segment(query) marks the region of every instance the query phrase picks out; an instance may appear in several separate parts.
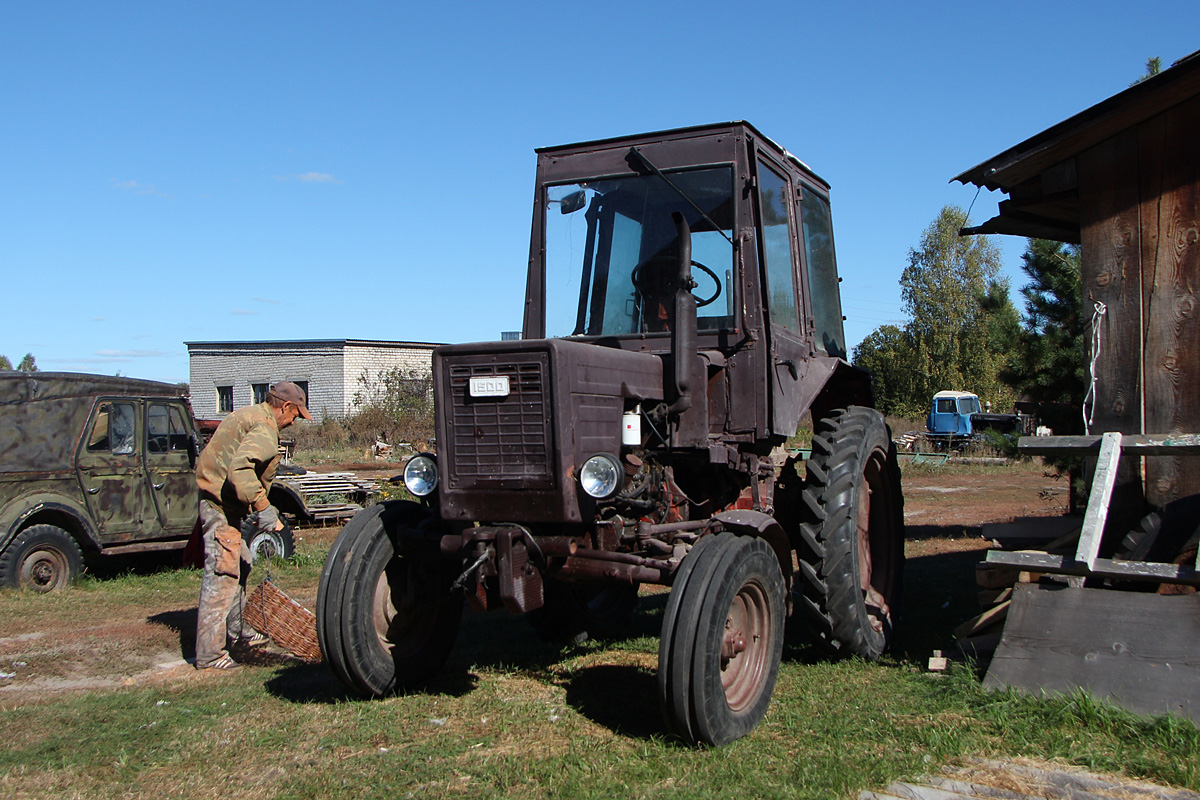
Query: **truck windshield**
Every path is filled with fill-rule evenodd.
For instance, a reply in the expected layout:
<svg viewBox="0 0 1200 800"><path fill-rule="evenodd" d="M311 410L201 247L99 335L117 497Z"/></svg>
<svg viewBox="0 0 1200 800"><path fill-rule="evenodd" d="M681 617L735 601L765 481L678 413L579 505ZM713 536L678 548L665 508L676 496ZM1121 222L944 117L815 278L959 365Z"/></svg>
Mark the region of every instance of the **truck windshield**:
<svg viewBox="0 0 1200 800"><path fill-rule="evenodd" d="M732 172L729 166L670 172L671 181L707 214L707 218L656 175L588 181L546 187L545 255L546 335L552 337L581 336L616 336L668 331L672 299L669 283L677 268L679 243L671 213L682 213L692 229L692 270L698 307L699 331L732 328L734 303L733 219Z"/></svg>

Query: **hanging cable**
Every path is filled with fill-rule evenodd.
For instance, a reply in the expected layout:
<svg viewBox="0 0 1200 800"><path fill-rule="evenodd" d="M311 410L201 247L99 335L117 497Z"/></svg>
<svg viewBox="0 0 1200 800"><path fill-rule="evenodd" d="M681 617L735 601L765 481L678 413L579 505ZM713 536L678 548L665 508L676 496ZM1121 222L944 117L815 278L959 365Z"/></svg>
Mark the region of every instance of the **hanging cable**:
<svg viewBox="0 0 1200 800"><path fill-rule="evenodd" d="M1089 368L1089 385L1082 404L1082 412L1085 435L1090 435L1090 427L1094 422L1094 413L1096 400L1097 372L1097 365L1101 350L1101 331L1100 322L1106 313L1106 304L1097 300L1094 304L1094 311L1091 323L1092 330L1091 334Z"/></svg>

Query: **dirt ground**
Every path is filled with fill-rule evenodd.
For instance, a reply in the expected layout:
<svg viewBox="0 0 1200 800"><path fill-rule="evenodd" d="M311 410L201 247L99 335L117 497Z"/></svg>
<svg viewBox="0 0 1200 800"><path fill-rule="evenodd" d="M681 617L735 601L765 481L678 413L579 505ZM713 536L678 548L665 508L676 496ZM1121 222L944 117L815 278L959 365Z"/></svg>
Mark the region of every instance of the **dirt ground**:
<svg viewBox="0 0 1200 800"><path fill-rule="evenodd" d="M195 594L173 593L169 599L159 597L107 603L103 613L87 617L81 625L79 614L58 615L53 609L55 598L0 596L0 689L0 707L52 701L56 694L185 680L210 679L208 674L197 674L190 663L195 622L195 597L199 589L199 574L195 572ZM1065 512L1065 485L1034 466L1021 469L1004 467L993 471L905 470L904 487L909 559L938 554L962 554L970 564L969 551L982 552L992 545L982 535L982 525L1030 516L1057 516ZM322 559L340 527L298 529L301 550ZM294 599L311 610L316 604L316 577L299 584L292 583L285 588ZM285 650L273 646L238 656L244 662L266 664L290 658ZM976 612L972 609L963 609L963 619Z"/></svg>

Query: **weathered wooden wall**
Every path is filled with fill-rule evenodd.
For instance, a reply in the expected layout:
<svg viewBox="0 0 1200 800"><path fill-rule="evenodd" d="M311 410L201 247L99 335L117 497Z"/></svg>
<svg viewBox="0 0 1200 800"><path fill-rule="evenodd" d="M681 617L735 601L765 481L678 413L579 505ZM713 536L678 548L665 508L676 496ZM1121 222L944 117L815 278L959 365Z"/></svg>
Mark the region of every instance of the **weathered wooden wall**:
<svg viewBox="0 0 1200 800"><path fill-rule="evenodd" d="M1141 258L1145 332L1144 363L1146 432L1200 432L1200 308L1197 295L1200 285L1200 153L1200 97L1195 97L1139 127L1138 158L1140 178ZM1200 491L1200 458L1152 458L1147 465L1146 494L1154 504Z"/></svg>
<svg viewBox="0 0 1200 800"><path fill-rule="evenodd" d="M1200 116L1200 97L1195 97L1080 154L1077 164L1081 212L1084 298L1087 312L1097 300L1108 309L1101 323L1102 352L1098 364L1097 400L1093 432L1151 433L1200 432L1200 312L1196 294L1200 280ZM1114 505L1137 506L1141 494L1154 505L1200 491L1200 458L1153 457L1146 460L1143 487L1141 463L1128 463L1122 470ZM1126 512L1136 518L1140 508Z"/></svg>

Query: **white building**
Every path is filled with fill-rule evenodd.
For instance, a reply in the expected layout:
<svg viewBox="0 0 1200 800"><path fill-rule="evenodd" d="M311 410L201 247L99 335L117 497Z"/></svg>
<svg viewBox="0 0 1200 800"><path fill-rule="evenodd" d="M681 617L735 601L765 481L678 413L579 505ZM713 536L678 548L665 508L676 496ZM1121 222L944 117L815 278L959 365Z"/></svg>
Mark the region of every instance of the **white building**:
<svg viewBox="0 0 1200 800"><path fill-rule="evenodd" d="M395 368L420 376L430 375L433 343L340 339L329 340L186 342L189 354L191 403L198 419L218 419L233 410L264 400L270 385L282 380L294 381L306 391L310 410L315 420L352 413L354 396L364 388L360 379L365 373L372 377Z"/></svg>

